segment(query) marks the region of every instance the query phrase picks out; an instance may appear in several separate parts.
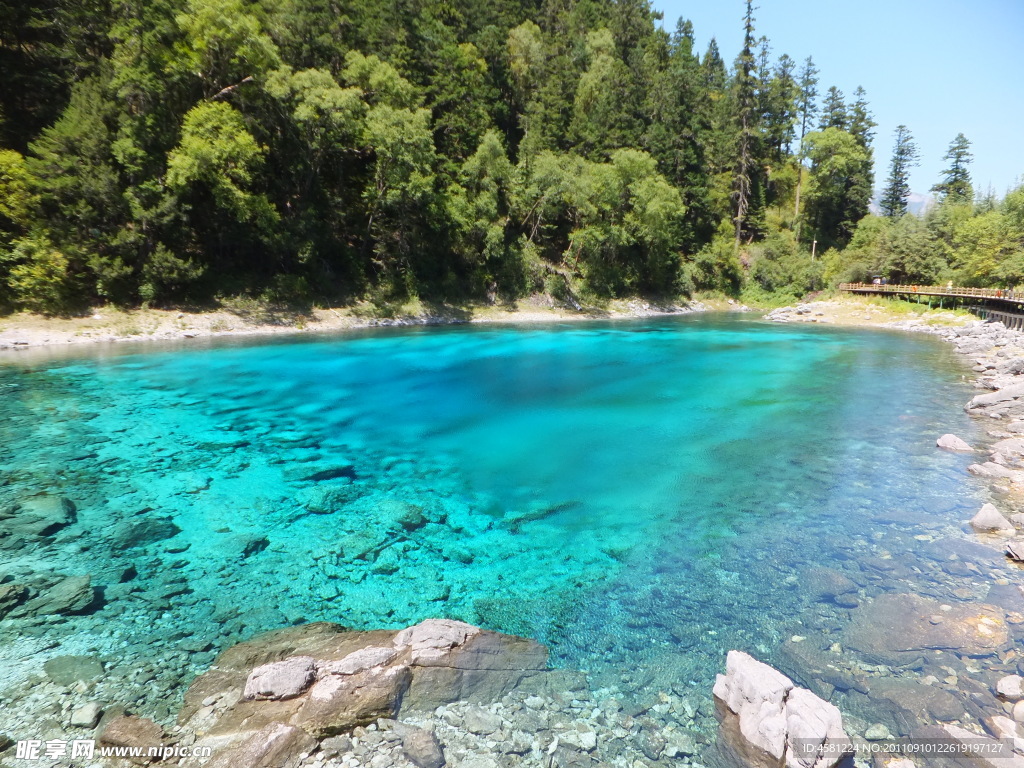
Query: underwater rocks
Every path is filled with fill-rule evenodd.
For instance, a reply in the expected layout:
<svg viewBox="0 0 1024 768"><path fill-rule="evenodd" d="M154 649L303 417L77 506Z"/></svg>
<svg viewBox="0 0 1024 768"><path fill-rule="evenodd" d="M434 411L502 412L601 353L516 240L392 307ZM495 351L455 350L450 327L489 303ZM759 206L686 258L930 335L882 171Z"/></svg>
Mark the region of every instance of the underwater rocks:
<svg viewBox="0 0 1024 768"><path fill-rule="evenodd" d="M112 547L116 552L144 547L157 542L172 538L183 531L170 517L146 517L138 520L129 520L122 524L115 530L112 540Z"/></svg>
<svg viewBox="0 0 1024 768"><path fill-rule="evenodd" d="M844 729L839 709L805 689L797 687L782 673L742 652L733 650L727 655L726 674L718 676L714 688L715 700L721 711L720 747L751 768L779 768L784 765L794 768L830 768L844 759L842 752L833 748L849 741Z"/></svg>
<svg viewBox="0 0 1024 768"><path fill-rule="evenodd" d="M946 450L954 452L973 452L973 448L963 440L955 435L951 434L946 434L938 438L936 442L937 447Z"/></svg>
<svg viewBox="0 0 1024 768"><path fill-rule="evenodd" d="M831 568L817 567L810 569L803 574L802 581L811 599L818 602L833 602L843 607L856 607L858 603L857 597L858 585L845 575Z"/></svg>
<svg viewBox="0 0 1024 768"><path fill-rule="evenodd" d="M0 584L0 620L27 598L29 594L28 588L21 584L12 583L8 584Z"/></svg>
<svg viewBox="0 0 1024 768"><path fill-rule="evenodd" d="M91 582L91 576L87 575L69 576L62 579L36 597L11 611L12 616L68 614L82 613L97 603L97 593Z"/></svg>
<svg viewBox="0 0 1024 768"><path fill-rule="evenodd" d="M21 503L5 509L0 509L0 537L33 538L50 536L76 521L76 507L69 499L55 496L39 496L25 499Z"/></svg>
<svg viewBox="0 0 1024 768"><path fill-rule="evenodd" d="M100 677L104 672L104 666L100 660L94 657L88 656L65 655L52 658L44 663L43 668L46 675L49 679L61 686L70 687L80 681L89 681Z"/></svg>
<svg viewBox="0 0 1024 768"><path fill-rule="evenodd" d="M981 657L990 656L1010 644L1010 635L1003 609L977 602L948 604L917 595L887 593L878 596L869 604L863 605L854 612L852 620L843 633L843 646L855 650L871 662L900 666L920 657L925 650L950 650L964 656Z"/></svg>

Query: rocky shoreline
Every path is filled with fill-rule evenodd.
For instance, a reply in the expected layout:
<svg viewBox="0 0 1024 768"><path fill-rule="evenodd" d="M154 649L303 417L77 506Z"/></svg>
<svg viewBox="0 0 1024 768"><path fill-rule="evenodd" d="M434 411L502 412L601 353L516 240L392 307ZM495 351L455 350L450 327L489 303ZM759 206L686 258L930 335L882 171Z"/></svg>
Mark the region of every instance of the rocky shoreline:
<svg viewBox="0 0 1024 768"><path fill-rule="evenodd" d="M972 446L952 433L937 437L936 448L978 457L966 470L987 482L991 499L966 523L979 544L1004 554L1009 561L1024 563L1024 405L1024 333L1008 330L1002 323L965 320L945 312L941 325L919 316L900 321L877 323L877 327L932 334L950 342L974 373L973 386L982 391L963 406L966 413L978 420L987 438L984 445ZM966 658L996 656L998 661L987 670L975 662L972 678L954 678L958 688L968 692L967 722L951 709L945 713L934 709L928 713L938 721L957 720L968 727L946 726L945 732L955 739L987 738L1007 740L1016 756L992 763L1024 766L1024 695L1021 691L1024 663L1013 663L1019 654L1012 647L1022 639L1017 629L1024 621L1024 578L999 585L1005 588L998 605L974 604L974 608L920 603L892 596L874 621L891 624L909 636L906 644L935 649L953 646L949 637L926 637L953 619L952 612L968 612L959 618L960 632L974 632L977 639L990 646L992 654L960 644ZM785 323L837 323L833 313L837 302L812 302L769 312L765 319ZM922 763L905 760L899 768ZM877 661L895 661L884 654ZM870 308L864 318L870 322ZM883 598L875 598L875 608ZM859 651L872 651L862 645Z"/></svg>

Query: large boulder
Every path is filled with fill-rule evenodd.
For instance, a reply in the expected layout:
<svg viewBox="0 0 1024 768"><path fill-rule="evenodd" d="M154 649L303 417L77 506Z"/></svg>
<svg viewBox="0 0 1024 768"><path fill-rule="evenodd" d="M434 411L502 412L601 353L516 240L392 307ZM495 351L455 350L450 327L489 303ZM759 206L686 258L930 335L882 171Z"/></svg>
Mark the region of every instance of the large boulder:
<svg viewBox="0 0 1024 768"><path fill-rule="evenodd" d="M788 677L742 652L733 650L728 653L725 675L718 675L713 691L721 722L719 746L744 765L754 768L830 768L843 761L849 740L843 729L841 714L837 708L809 691L795 686Z"/></svg>
<svg viewBox="0 0 1024 768"><path fill-rule="evenodd" d="M978 603L943 604L933 599L911 594L885 593L854 611L852 620L844 631L842 645L857 652L872 663L902 665L922 656L924 652L935 650L952 650L962 655L981 657L992 655L1010 643L1010 635L1003 610L993 605Z"/></svg>
<svg viewBox="0 0 1024 768"><path fill-rule="evenodd" d="M1013 533L1015 530L1012 524L998 511L994 505L986 502L970 521L971 527L980 532L993 533Z"/></svg>
<svg viewBox="0 0 1024 768"><path fill-rule="evenodd" d="M410 670L405 664L391 667L376 667L351 675L327 675L314 685L290 721L317 738L322 738L347 733L357 726L370 724L380 718L392 718L396 716L410 678Z"/></svg>
<svg viewBox="0 0 1024 768"><path fill-rule="evenodd" d="M264 754L257 748L275 734L286 735L275 726L291 726L316 739L334 737L383 718L394 719L407 710L431 710L439 704L464 699L489 703L500 699L526 678L547 674L547 651L543 646L526 639L499 634L457 621L430 620L401 631L350 632L335 624L320 623L270 632L222 652L208 671L191 683L177 721L189 730L201 734L200 744L214 747L216 751L245 749L244 754ZM425 766L441 759L423 734L411 734L408 747ZM259 731L264 741L248 742Z"/></svg>

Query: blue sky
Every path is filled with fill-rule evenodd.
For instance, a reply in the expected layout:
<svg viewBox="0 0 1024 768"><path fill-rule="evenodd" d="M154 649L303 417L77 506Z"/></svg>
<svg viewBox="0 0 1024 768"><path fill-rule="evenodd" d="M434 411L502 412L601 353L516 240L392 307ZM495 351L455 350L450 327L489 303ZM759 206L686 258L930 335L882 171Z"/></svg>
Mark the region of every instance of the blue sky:
<svg viewBox="0 0 1024 768"><path fill-rule="evenodd" d="M878 126L874 143L876 184L880 186L887 173L896 125L906 124L921 150L921 165L912 174L913 192L927 193L945 166L942 158L956 133L962 132L973 142L975 187L984 191L990 183L1000 196L1024 176L1024 62L1021 39L1024 34L1024 0L859 0L855 2L824 0L755 0L757 35L769 37L775 58L785 52L799 62L812 55L819 70L819 94L834 84L849 98L859 84L865 89ZM743 0L651 0L654 8L665 13L664 25L671 31L680 15L694 23L698 51L703 55L710 37L716 37L724 58L731 64L742 42Z"/></svg>

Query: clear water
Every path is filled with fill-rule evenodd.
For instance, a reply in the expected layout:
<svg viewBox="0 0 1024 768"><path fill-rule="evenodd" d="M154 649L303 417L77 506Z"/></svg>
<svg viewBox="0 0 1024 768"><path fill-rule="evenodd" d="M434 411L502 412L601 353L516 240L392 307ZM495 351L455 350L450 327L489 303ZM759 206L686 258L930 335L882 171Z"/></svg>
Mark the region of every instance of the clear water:
<svg viewBox="0 0 1024 768"><path fill-rule="evenodd" d="M104 653L144 710L167 716L166 689L185 682L222 648L263 630L301 621L330 620L354 627L401 627L430 616L445 616L537 638L550 646L556 664L590 670L595 680L642 693L672 687L708 692L729 648L743 648L770 659L781 640L841 624L844 611L814 605L801 588L801 573L817 565L855 570L859 555L912 558L923 540L961 536L961 523L978 505L978 490L964 473L967 459L934 450L935 436L952 431L971 439L974 428L959 407L970 395L961 366L946 345L929 337L777 325L726 316L569 325L394 330L284 341L90 350L63 359L12 355L0 369L0 505L43 492L65 495L78 506L78 521L51 541L0 550L0 574L16 580L87 572L104 592L104 606L82 617L0 621L0 652L27 674L56 653ZM910 575L914 591L948 597L955 584L923 566ZM170 519L175 527L142 537L140 523ZM908 585L871 581L867 594ZM139 685L139 662L147 661L152 674Z"/></svg>

